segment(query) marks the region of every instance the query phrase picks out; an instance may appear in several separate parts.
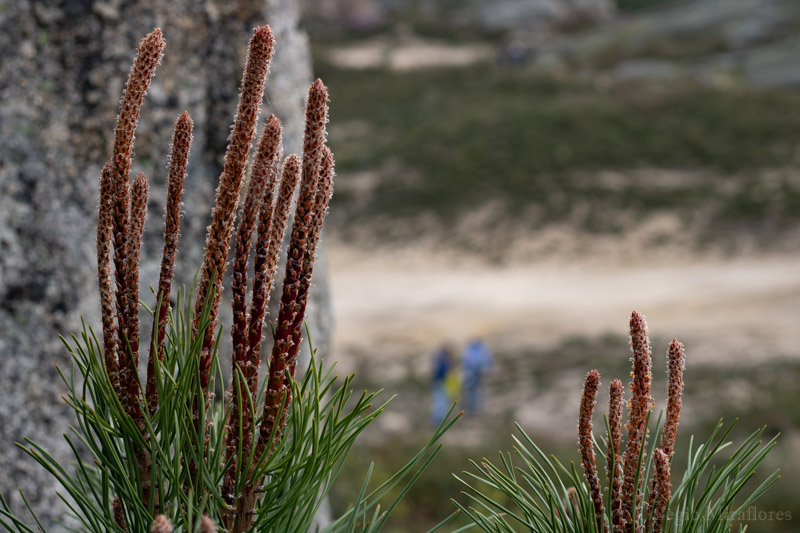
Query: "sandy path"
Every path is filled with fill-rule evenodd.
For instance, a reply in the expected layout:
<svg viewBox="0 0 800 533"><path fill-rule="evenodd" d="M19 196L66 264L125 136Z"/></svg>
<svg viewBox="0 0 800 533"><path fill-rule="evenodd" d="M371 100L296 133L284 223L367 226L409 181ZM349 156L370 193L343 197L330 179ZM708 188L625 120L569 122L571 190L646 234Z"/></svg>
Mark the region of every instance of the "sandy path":
<svg viewBox="0 0 800 533"><path fill-rule="evenodd" d="M415 350L428 352L443 341L462 343L474 334L487 337L494 346L551 345L568 337L611 333L624 336L629 312L636 308L647 315L652 337L683 339L694 361L746 364L771 358L800 358L800 255L697 260L675 255L674 262L624 267L586 260L568 264L498 266L445 257L423 260L412 250L370 257L364 252L333 244L329 249L335 325L334 350L346 366L349 352L374 353L374 357L389 357Z"/></svg>
<svg viewBox="0 0 800 533"><path fill-rule="evenodd" d="M326 51L328 58L340 68L360 69L384 67L397 71L402 71L423 68L433 68L465 66L479 62L491 60L493 56L493 49L490 45L481 43L463 44L455 44L413 37L408 37L398 41L381 37L364 42L332 47Z"/></svg>

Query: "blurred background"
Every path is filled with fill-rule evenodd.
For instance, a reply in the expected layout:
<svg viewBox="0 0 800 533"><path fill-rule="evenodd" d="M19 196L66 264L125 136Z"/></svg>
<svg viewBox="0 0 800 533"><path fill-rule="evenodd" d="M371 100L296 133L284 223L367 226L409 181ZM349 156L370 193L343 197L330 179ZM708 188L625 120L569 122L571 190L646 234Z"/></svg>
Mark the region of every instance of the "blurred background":
<svg viewBox="0 0 800 533"><path fill-rule="evenodd" d="M143 255L142 290L155 279L160 251L166 153L174 119L186 108L195 120L178 273L186 283L197 266L238 89L245 47L253 26L269 22L278 40L264 111L278 113L286 128L286 154L298 150L304 92L315 75L322 77L331 91L330 140L339 173L312 296L312 338L327 360L336 359L340 374L356 372L356 388L383 389L394 402L358 443L330 500L334 512L345 510L356 495L370 460L375 460L376 479L394 471L420 447L451 400L468 411L446 436L443 451L390 521L392 533L425 531L450 513L461 488L451 474L469 468L468 461L510 449L515 420L545 449L565 460L577 459L576 420L583 377L593 367L602 373L601 399L613 378L628 379L627 319L634 308L648 317L653 348L656 409L664 406L667 343L677 336L687 347L686 387L677 459L681 468L689 435L704 439L719 418L738 421L732 437L738 441L761 425L781 438L761 474L780 468L784 476L754 510L790 512L792 519L749 522L751 532L797 532L800 507L800 240L800 2L793 0L68 0L0 0L0 354L0 490L22 513L19 485L48 522L64 517L50 480L9 443L29 435L67 462L62 436L70 420L54 365L68 362L57 335L79 330L81 315L98 324L93 236L98 172L108 156L119 98L137 41L155 26L162 27L169 45L142 112L133 170L147 172L152 191Z"/></svg>
<svg viewBox="0 0 800 533"><path fill-rule="evenodd" d="M769 434L781 433L780 444L763 470L782 469L784 477L756 509L792 511L793 520L750 522L753 531L797 531L800 518L800 462L800 267L800 3L788 0L304 0L302 24L311 37L314 70L331 88L330 142L337 159L336 191L326 232L334 323L332 350L342 373L356 372L357 385L398 395L350 462L353 494L370 458L385 472L399 465L427 435L443 399L459 397L459 409L470 407L470 341L480 338L493 356L493 366L485 370L482 411L466 414L446 437L443 454L400 510L395 531L422 531L448 514L443 502L459 493L458 483L447 474L468 468L466 457L497 459L497 450L510 448L514 420L560 458L576 458L576 420L583 377L591 367L602 371L602 399L612 378L628 379L627 318L634 308L648 316L653 347L656 409L664 406L667 343L675 336L685 343L688 355L681 437L706 436L718 418L737 419L736 440L765 423ZM352 495L336 494L333 506L346 506ZM441 379L448 369L462 387Z"/></svg>

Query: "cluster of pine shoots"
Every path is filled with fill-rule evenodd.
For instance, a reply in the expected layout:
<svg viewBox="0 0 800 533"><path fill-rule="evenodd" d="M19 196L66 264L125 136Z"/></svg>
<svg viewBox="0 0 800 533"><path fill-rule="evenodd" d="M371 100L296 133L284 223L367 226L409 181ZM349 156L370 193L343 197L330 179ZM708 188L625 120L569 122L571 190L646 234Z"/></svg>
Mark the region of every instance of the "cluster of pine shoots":
<svg viewBox="0 0 800 533"><path fill-rule="evenodd" d="M333 188L333 157L326 144L327 88L317 79L308 92L302 157L293 154L282 160L282 127L278 118L270 115L259 138L247 180L245 176L274 47L274 37L268 26L256 28L249 45L239 100L208 229L203 262L196 281L191 326L191 345L196 346L198 377L193 409L195 426L208 437L213 412L208 409L215 374L212 368L218 342L218 316L223 284L232 242L232 382L225 402L224 437L225 449L218 454L209 449L183 454L190 464L181 465L195 478L194 488L204 485L204 462L221 460L225 467L219 483L218 525L204 515L200 531L249 531L264 475L256 466L263 464L281 437L290 403L316 249ZM183 187L192 137L193 121L186 111L176 121L170 154L163 251L150 344L140 342L139 258L148 198L148 180L142 172L129 183L134 134L143 100L166 46L159 28L142 39L123 94L112 156L102 169L97 237L99 288L101 297L103 361L114 392L144 442L153 437L151 419L158 410L161 392L159 363L164 355L172 280L179 233ZM275 279L281 245L295 194L296 202L280 303L263 391L258 391L262 338L269 297ZM154 511L153 531L173 531L159 498L161 482L149 447L134 447L141 482L141 502L149 502ZM111 503L116 526L126 531L124 503L116 496ZM139 379L139 359L145 345L149 347L145 381ZM243 182L248 181L242 208L238 209ZM254 262L252 283L247 283L250 258ZM259 411L254 399L264 397Z"/></svg>
<svg viewBox="0 0 800 533"><path fill-rule="evenodd" d="M655 466L649 497L645 502L643 486L645 482L648 421L653 405L651 394L652 371L651 352L645 317L634 310L630 318L630 339L632 351L631 397L628 403L629 420L625 427L627 431L626 447L622 450L623 383L617 378L610 383L607 437L606 474L609 481L610 525L604 509L603 496L595 459L595 443L592 430L592 420L600 378L599 372L595 369L587 374L583 390L578 424L581 461L594 508L597 532L630 533L649 532L660 533L664 530L667 504L670 499L670 462L673 456L682 402L685 357L683 345L675 338L670 344L667 352L668 368L668 401L659 446L654 449L652 459Z"/></svg>

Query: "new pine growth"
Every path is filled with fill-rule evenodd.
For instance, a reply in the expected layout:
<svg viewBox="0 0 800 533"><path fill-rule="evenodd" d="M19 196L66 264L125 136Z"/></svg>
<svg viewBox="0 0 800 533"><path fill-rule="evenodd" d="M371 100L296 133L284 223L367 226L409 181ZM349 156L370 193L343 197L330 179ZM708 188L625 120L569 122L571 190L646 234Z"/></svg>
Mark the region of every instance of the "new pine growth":
<svg viewBox="0 0 800 533"><path fill-rule="evenodd" d="M643 495L645 464L644 448L647 436L647 424L653 405L651 394L652 370L650 345L645 317L634 310L630 319L630 340L632 352L632 380L629 387L632 395L628 402L627 441L623 452L622 436L623 384L616 378L610 385L606 461L606 472L610 487L610 514L606 517L603 502L603 492L598 478L593 444L592 419L600 376L598 370L592 370L586 377L582 395L578 424L581 461L593 504L597 531L620 533L638 533L642 531L662 533L665 521L664 515L670 496L670 458L673 452L679 419L685 363L683 345L675 339L670 345L667 356L669 373L667 414L662 431L661 446L655 449L653 460L655 469L649 494L649 501L645 502Z"/></svg>
<svg viewBox="0 0 800 533"><path fill-rule="evenodd" d="M319 79L309 89L302 157L289 155L281 171L282 127L277 117L270 115L258 144L235 237L232 288L233 325L231 330L233 381L225 409L229 414L223 429L225 449L221 459L226 467L220 486L222 497L219 510L226 531L245 532L251 527L261 481L256 468L279 442L291 399L290 395L317 246L333 187L333 155L326 145L327 90ZM156 362L163 359L180 224L182 198L194 122L186 111L176 121L170 154L163 249L144 390L139 385L139 262L149 190L144 173L129 183L134 134L143 100L166 46L158 28L142 40L122 98L115 135L114 154L101 172L97 232L97 262L103 333L103 362L112 388L146 444L155 436L149 434L147 420L157 415L159 407ZM245 178L246 164L255 132L275 41L269 26L256 28L249 46L238 105L214 205L194 303L193 337L202 347L199 364L201 402L208 404L215 330L240 190ZM261 413L252 412L257 389L263 327L284 234L298 182L302 187L295 211L276 337L268 361L267 391ZM148 446L134 445L133 453L139 466L143 503L158 495L159 479ZM111 515L118 528L126 532L125 502L118 494L111 500ZM155 533L174 531L167 516L157 513L149 529ZM255 244L252 291L248 292L248 265L254 238ZM196 475L212 455L194 458L189 470ZM217 531L217 525L206 515L199 524L202 532ZM203 422L196 418L197 427L209 427L208 409ZM209 308L208 323L201 329L201 316Z"/></svg>

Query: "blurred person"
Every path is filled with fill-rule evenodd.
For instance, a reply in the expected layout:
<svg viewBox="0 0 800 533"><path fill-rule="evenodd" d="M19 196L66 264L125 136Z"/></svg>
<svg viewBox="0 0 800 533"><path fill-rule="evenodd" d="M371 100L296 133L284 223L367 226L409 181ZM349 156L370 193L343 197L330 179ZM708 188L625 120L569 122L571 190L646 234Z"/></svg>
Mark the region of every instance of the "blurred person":
<svg viewBox="0 0 800 533"><path fill-rule="evenodd" d="M479 339L473 339L464 350L462 357L464 400L464 409L467 414L477 414L483 410L484 392L484 377L494 365L493 356L483 341Z"/></svg>
<svg viewBox="0 0 800 533"><path fill-rule="evenodd" d="M445 379L445 389L450 405L460 399L462 385L461 380L461 373L457 370L458 362L452 354L454 352L451 348L451 358L453 362Z"/></svg>
<svg viewBox="0 0 800 533"><path fill-rule="evenodd" d="M456 383L458 383L458 379L455 371L455 358L453 354L453 350L449 345L444 345L435 353L433 361L431 422L433 426L438 426L444 419L449 409L451 404L457 397L458 385L456 384L454 390L453 379L454 375Z"/></svg>

